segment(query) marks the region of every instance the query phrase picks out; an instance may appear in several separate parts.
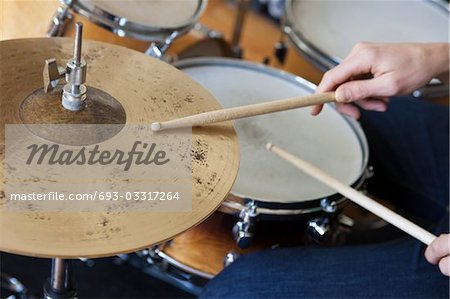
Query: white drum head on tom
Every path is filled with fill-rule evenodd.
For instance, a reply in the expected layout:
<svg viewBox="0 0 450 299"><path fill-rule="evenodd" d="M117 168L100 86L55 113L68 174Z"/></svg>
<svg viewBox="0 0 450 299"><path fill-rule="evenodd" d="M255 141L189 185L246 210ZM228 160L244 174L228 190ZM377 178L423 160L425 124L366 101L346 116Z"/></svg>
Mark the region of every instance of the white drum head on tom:
<svg viewBox="0 0 450 299"><path fill-rule="evenodd" d="M318 166L348 185L355 183L361 176L367 164L367 147L365 138L357 123L341 116L331 105L326 105L320 115L316 117L310 115L310 108L299 109L260 116L235 121L241 149L241 163L237 179L232 190L234 195L261 201L287 203L319 199L334 194L334 191L308 176L267 150L265 144L270 141ZM180 69L211 92L224 107L231 107L259 103L265 101L310 94L314 91L314 85L298 77L259 65L240 61L221 59L195 59L177 63Z"/></svg>
<svg viewBox="0 0 450 299"><path fill-rule="evenodd" d="M447 8L435 1L417 0L401 1L397 0L381 1L354 0L350 1L332 1L290 0L286 9L286 16L294 32L298 34L299 38L308 43L338 63L344 59L356 43L363 41L392 43L397 42L448 42L449 34L449 13Z"/></svg>
<svg viewBox="0 0 450 299"><path fill-rule="evenodd" d="M186 26L195 22L198 17L202 2L198 0L122 0L118 1L104 0L77 0L82 6L88 8L93 12L100 9L112 15L125 19L129 22L152 28L177 28Z"/></svg>

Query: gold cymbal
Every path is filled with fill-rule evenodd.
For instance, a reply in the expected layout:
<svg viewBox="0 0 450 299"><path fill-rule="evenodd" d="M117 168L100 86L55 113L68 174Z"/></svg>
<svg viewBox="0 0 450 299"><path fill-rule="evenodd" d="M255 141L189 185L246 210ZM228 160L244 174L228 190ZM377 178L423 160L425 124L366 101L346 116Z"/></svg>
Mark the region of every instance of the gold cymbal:
<svg viewBox="0 0 450 299"><path fill-rule="evenodd" d="M44 109L34 101L24 101L33 96L45 101L60 104L57 100L52 101L49 96L41 92L44 60L53 57L61 64L72 56L73 40L62 38L38 38L0 41L0 160L2 167L0 174L0 250L29 256L73 258L82 257L100 257L135 251L168 240L199 223L215 211L229 192L237 175L239 160L238 140L231 121L193 129L192 142L209 148L201 164L192 161L193 178L202 178L203 184L192 183L192 212L137 212L131 211L123 213L81 212L18 212L5 209L5 175L4 170L5 146L5 124L38 123L68 123L87 122L141 124L150 124L155 121L167 120L221 108L211 94L191 79L170 65L132 50L99 42L85 41L83 45L83 55L89 66L86 84L95 92L104 92L113 97L120 105L113 104L94 106L92 113L79 114L75 120L55 106ZM99 113L96 109L101 109L112 116ZM182 101L188 94L193 101Z"/></svg>

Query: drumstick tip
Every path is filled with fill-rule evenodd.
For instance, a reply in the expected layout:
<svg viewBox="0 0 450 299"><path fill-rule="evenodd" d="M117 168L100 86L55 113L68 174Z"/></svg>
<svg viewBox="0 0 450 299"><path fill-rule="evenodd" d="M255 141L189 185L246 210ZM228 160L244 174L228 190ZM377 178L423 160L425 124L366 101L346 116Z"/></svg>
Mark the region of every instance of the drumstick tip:
<svg viewBox="0 0 450 299"><path fill-rule="evenodd" d="M266 144L266 149L270 151L271 151L274 145L274 144L269 142L269 143Z"/></svg>
<svg viewBox="0 0 450 299"><path fill-rule="evenodd" d="M155 122L151 124L151 130L155 132L160 131L161 129L161 123L157 122Z"/></svg>

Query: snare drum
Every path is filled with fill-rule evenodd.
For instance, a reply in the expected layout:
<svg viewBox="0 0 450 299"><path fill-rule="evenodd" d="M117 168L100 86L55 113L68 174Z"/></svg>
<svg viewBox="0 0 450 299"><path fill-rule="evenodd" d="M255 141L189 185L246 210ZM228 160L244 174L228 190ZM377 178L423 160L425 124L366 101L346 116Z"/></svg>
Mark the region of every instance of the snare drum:
<svg viewBox="0 0 450 299"><path fill-rule="evenodd" d="M310 109L298 109L249 118L236 121L235 125L241 145L241 162L239 174L231 192L232 196L223 203L223 210L238 215L249 209L259 217L271 220L278 220L324 211L331 211L344 199L331 189L281 161L277 157L266 150L265 144L270 141L297 154L313 164L318 166L348 185L360 186L365 177L368 159L368 149L365 135L357 122L338 113L332 105L325 105L323 112L317 117L310 116ZM222 59L194 59L178 62L176 66L211 92L225 108L258 103L265 101L311 94L315 88L313 84L303 79L281 71L264 66L242 61Z"/></svg>
<svg viewBox="0 0 450 299"><path fill-rule="evenodd" d="M338 113L331 104L327 104L320 115L312 117L308 108L275 113L234 121L239 138L241 151L241 163L239 173L230 195L223 203L221 209L200 225L180 235L150 252L152 263L160 266L167 280L192 292L196 293L204 281L213 277L238 256L249 252L281 246L298 246L308 242L305 232L305 223L322 234L327 230L319 220L335 213L346 201L333 190L304 174L266 150L265 145L269 140L288 150L323 169L347 184L359 188L367 176L368 150L365 136L357 122ZM311 94L316 86L304 79L273 68L244 61L216 58L198 58L177 62L176 66L211 92L224 107L231 107L259 103L265 101ZM256 231L252 244L248 244L254 230ZM236 224L236 215L241 218Z"/></svg>
<svg viewBox="0 0 450 299"><path fill-rule="evenodd" d="M325 105L323 112L316 117L310 116L310 109L298 109L249 118L236 121L235 126L240 140L241 156L240 170L229 197L222 205L221 211L241 217L232 231L240 247L247 247L253 235L253 225L256 220L286 220L305 216L311 218L323 212L333 213L344 203L344 198L331 189L283 162L277 157L266 150L265 144L270 141L297 154L313 164L323 169L343 182L358 188L367 176L368 148L364 133L357 122L343 116L330 105ZM195 59L177 62L176 66L211 92L225 108L258 103L271 100L311 94L316 86L306 80L278 70L248 62L233 60L211 59ZM320 233L324 228L318 223L309 223Z"/></svg>
<svg viewBox="0 0 450 299"><path fill-rule="evenodd" d="M355 44L362 41L391 43L398 42L448 42L449 30L448 24L449 20L449 10L445 2L420 0L412 1L324 1L292 0L286 0L283 30L289 37L295 48L321 70L325 71L332 68L341 62L347 55Z"/></svg>

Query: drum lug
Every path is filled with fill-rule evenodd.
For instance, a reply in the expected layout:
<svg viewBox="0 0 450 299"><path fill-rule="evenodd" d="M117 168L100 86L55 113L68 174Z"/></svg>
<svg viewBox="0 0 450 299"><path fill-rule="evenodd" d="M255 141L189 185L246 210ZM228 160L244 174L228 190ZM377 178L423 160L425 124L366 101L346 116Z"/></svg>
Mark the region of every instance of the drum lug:
<svg viewBox="0 0 450 299"><path fill-rule="evenodd" d="M240 220L233 227L232 231L234 240L236 241L236 245L240 248L244 249L249 247L251 243L254 234L253 232L253 228L249 225Z"/></svg>
<svg viewBox="0 0 450 299"><path fill-rule="evenodd" d="M149 47L146 51L145 54L152 57L159 59L162 59L163 53L162 47L156 43L154 42L152 42Z"/></svg>
<svg viewBox="0 0 450 299"><path fill-rule="evenodd" d="M288 49L288 48L286 44L282 39L281 41L277 42L274 47L274 55L279 63L282 65L284 64L287 55Z"/></svg>
<svg viewBox="0 0 450 299"><path fill-rule="evenodd" d="M165 53L171 44L174 40L180 33L179 31L175 31L167 37L163 42L152 42L149 47L145 52L146 55L162 60L169 60L171 59L165 57Z"/></svg>
<svg viewBox="0 0 450 299"><path fill-rule="evenodd" d="M373 177L374 175L374 170L373 166L370 166L366 168L364 175L365 179L369 179Z"/></svg>
<svg viewBox="0 0 450 299"><path fill-rule="evenodd" d="M225 256L223 260L223 264L224 268L228 267L230 265L235 262L236 259L240 257L241 256L237 253L232 251L229 251Z"/></svg>
<svg viewBox="0 0 450 299"><path fill-rule="evenodd" d="M240 220L233 226L232 233L237 246L244 249L249 247L254 234L254 223L258 214L256 205L254 201L250 201L246 206L240 213Z"/></svg>
<svg viewBox="0 0 450 299"><path fill-rule="evenodd" d="M69 8L66 6L59 6L52 18L52 21L50 27L47 32L47 37L53 37L64 36L65 30L66 30L66 26L72 21L73 17L71 13L69 12Z"/></svg>
<svg viewBox="0 0 450 299"><path fill-rule="evenodd" d="M161 266L161 265L163 262L163 260L159 254L159 246L154 246L149 249L143 250L140 253L140 255L145 258L146 262L151 265Z"/></svg>
<svg viewBox="0 0 450 299"><path fill-rule="evenodd" d="M336 211L337 211L338 205L335 200L334 202L328 198L324 198L320 201L320 205L325 215L309 220L307 226L307 232L315 241L320 243L324 241L327 237L330 231L331 227L331 219Z"/></svg>
<svg viewBox="0 0 450 299"><path fill-rule="evenodd" d="M324 241L328 235L330 231L331 223L331 217L326 215L321 217L320 217L309 220L307 226L307 231L308 233L315 241L320 243Z"/></svg>
<svg viewBox="0 0 450 299"><path fill-rule="evenodd" d="M337 203L334 201L332 201L327 198L323 198L320 202L321 207L324 212L329 213L335 213L337 209Z"/></svg>

